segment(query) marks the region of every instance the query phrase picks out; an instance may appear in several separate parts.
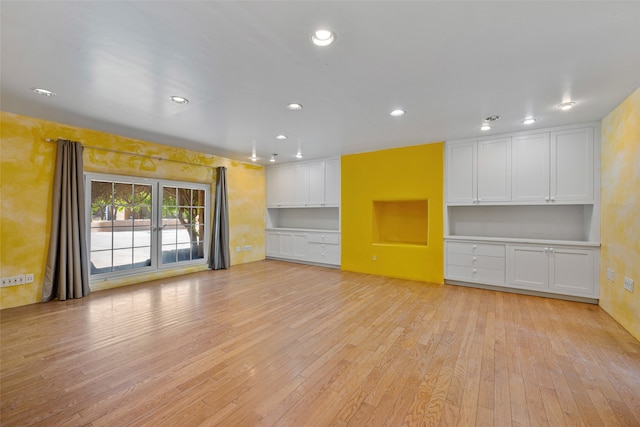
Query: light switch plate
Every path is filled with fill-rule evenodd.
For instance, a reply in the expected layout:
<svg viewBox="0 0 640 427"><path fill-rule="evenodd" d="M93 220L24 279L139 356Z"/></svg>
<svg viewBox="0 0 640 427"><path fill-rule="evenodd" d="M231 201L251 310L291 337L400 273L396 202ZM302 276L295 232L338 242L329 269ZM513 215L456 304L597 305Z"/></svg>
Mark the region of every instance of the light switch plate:
<svg viewBox="0 0 640 427"><path fill-rule="evenodd" d="M630 292L633 292L634 290L634 282L631 278L625 277L624 280L624 289Z"/></svg>

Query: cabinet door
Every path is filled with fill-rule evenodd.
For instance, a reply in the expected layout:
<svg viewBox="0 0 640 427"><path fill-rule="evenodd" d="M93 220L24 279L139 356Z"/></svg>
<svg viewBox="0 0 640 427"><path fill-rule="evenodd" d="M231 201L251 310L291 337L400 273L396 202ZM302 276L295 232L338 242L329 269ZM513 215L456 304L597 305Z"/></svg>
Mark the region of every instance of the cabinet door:
<svg viewBox="0 0 640 427"><path fill-rule="evenodd" d="M592 296L594 294L593 257L593 250L557 248L550 248L550 267L549 288L566 294Z"/></svg>
<svg viewBox="0 0 640 427"><path fill-rule="evenodd" d="M325 162L325 176L324 174L325 183L324 204L328 206L339 206L341 193L340 191L341 179L340 159L335 159L333 160L329 160Z"/></svg>
<svg viewBox="0 0 640 427"><path fill-rule="evenodd" d="M277 206L278 203L277 198L278 193L277 182L277 168L266 168L266 202L267 206Z"/></svg>
<svg viewBox="0 0 640 427"><path fill-rule="evenodd" d="M294 170L292 166L279 166L272 168L268 168L267 197L268 204L273 207L284 206L290 206L293 204L294 182Z"/></svg>
<svg viewBox="0 0 640 427"><path fill-rule="evenodd" d="M290 258L293 257L293 233L287 233L281 232L279 236L279 256Z"/></svg>
<svg viewBox="0 0 640 427"><path fill-rule="evenodd" d="M295 206L307 206L309 199L309 168L308 164L298 164L293 167L293 197L292 204Z"/></svg>
<svg viewBox="0 0 640 427"><path fill-rule="evenodd" d="M519 246L509 245L507 273L508 283L511 285L524 288L545 291L548 287L548 254L545 248L534 246Z"/></svg>
<svg viewBox="0 0 640 427"><path fill-rule="evenodd" d="M502 138L502 139L479 141L477 145L477 202L502 202L511 200L511 138Z"/></svg>
<svg viewBox="0 0 640 427"><path fill-rule="evenodd" d="M529 202L545 202L549 201L549 133L537 134L513 137L512 143L512 201Z"/></svg>
<svg viewBox="0 0 640 427"><path fill-rule="evenodd" d="M475 203L477 196L476 180L477 146L475 141L470 143L453 144L447 145L447 200L449 204L470 204Z"/></svg>
<svg viewBox="0 0 640 427"><path fill-rule="evenodd" d="M276 257L280 255L280 244L279 233L277 232L268 231L266 234L266 255L269 256L276 256Z"/></svg>
<svg viewBox="0 0 640 427"><path fill-rule="evenodd" d="M593 128L582 128L555 132L551 132L550 177L550 193L551 201L577 201L592 202L594 195L594 151Z"/></svg>
<svg viewBox="0 0 640 427"><path fill-rule="evenodd" d="M306 233L295 233L292 238L293 240L293 257L300 259L304 259L308 258L308 242Z"/></svg>
<svg viewBox="0 0 640 427"><path fill-rule="evenodd" d="M325 201L325 162L315 162L313 163L309 163L309 191L308 204L317 206L324 205Z"/></svg>

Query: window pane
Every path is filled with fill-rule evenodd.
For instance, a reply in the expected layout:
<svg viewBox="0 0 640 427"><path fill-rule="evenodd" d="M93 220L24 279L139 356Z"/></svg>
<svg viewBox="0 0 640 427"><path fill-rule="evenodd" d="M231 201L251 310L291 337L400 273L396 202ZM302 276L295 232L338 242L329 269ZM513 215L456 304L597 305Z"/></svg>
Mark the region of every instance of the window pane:
<svg viewBox="0 0 640 427"><path fill-rule="evenodd" d="M203 190L193 190L193 195L192 206L196 206L203 207L205 206L205 199L204 201L205 195L205 191Z"/></svg>
<svg viewBox="0 0 640 427"><path fill-rule="evenodd" d="M177 262L177 258L176 247L175 245L163 245L162 248L162 263L164 264Z"/></svg>
<svg viewBox="0 0 640 427"><path fill-rule="evenodd" d="M186 243L188 244L179 244L177 245L178 255L178 261L187 261L191 259L190 254L190 244Z"/></svg>
<svg viewBox="0 0 640 427"><path fill-rule="evenodd" d="M133 246L133 236L132 227L131 226L127 227L113 227L113 248L129 248Z"/></svg>
<svg viewBox="0 0 640 427"><path fill-rule="evenodd" d="M151 232L149 227L135 228L133 234L133 246L138 247L147 246L151 246Z"/></svg>
<svg viewBox="0 0 640 427"><path fill-rule="evenodd" d="M118 271L126 269L131 269L132 267L133 253L133 249L129 248L130 249L119 249L113 251L113 271Z"/></svg>
<svg viewBox="0 0 640 427"><path fill-rule="evenodd" d="M175 225L166 225L162 232L161 236L162 244L175 244L177 240L177 235L178 227L182 228L181 227L181 226L173 224Z"/></svg>
<svg viewBox="0 0 640 427"><path fill-rule="evenodd" d="M163 206L176 206L177 199L176 197L177 189L173 187L163 187L163 191L162 202Z"/></svg>
<svg viewBox="0 0 640 427"><path fill-rule="evenodd" d="M134 268L140 268L152 265L151 264L151 247L149 246L147 247L135 248L133 251L133 260Z"/></svg>
<svg viewBox="0 0 640 427"><path fill-rule="evenodd" d="M114 201L115 205L128 205L132 204L133 200L133 184L125 183L114 183L113 187L114 189L113 193Z"/></svg>
<svg viewBox="0 0 640 427"><path fill-rule="evenodd" d="M112 201L112 183L103 181L91 181L91 204L110 205Z"/></svg>
<svg viewBox="0 0 640 427"><path fill-rule="evenodd" d="M112 250L112 234L110 228L105 230L100 229L92 228L90 237L91 249L92 251L105 250Z"/></svg>
<svg viewBox="0 0 640 427"><path fill-rule="evenodd" d="M182 208L178 208L178 218L181 224L186 224L190 223L190 210L189 208L181 207Z"/></svg>
<svg viewBox="0 0 640 427"><path fill-rule="evenodd" d="M191 241L190 232L192 228L191 226L178 226L177 233L177 242L180 243L188 243Z"/></svg>
<svg viewBox="0 0 640 427"><path fill-rule="evenodd" d="M91 274L97 274L109 272L111 271L112 251L108 250L106 251L92 251L90 255L91 263Z"/></svg>
<svg viewBox="0 0 640 427"><path fill-rule="evenodd" d="M183 188L178 188L178 205L181 206L190 206L191 204L191 189Z"/></svg>
<svg viewBox="0 0 640 427"><path fill-rule="evenodd" d="M134 184L134 195L133 204L147 205L151 204L152 193L152 189L151 185L146 185Z"/></svg>

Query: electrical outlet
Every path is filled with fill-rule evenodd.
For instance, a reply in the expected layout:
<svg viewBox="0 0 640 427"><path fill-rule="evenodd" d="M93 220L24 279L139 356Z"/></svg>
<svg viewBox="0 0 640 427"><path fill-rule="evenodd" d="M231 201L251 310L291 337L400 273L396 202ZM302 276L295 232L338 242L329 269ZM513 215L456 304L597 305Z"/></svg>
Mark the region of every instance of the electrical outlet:
<svg viewBox="0 0 640 427"><path fill-rule="evenodd" d="M34 281L34 274L32 273L25 275L25 283L33 283Z"/></svg>
<svg viewBox="0 0 640 427"><path fill-rule="evenodd" d="M375 261L373 262L377 261L377 256L375 255L372 256L372 261Z"/></svg>
<svg viewBox="0 0 640 427"><path fill-rule="evenodd" d="M239 252L241 251L241 247L239 246L238 245L235 249L235 252Z"/></svg>
<svg viewBox="0 0 640 427"><path fill-rule="evenodd" d="M631 278L625 277L624 280L624 289L630 292L633 292L634 290L634 282Z"/></svg>
<svg viewBox="0 0 640 427"><path fill-rule="evenodd" d="M2 278L2 287L14 286L19 285L26 283L25 280L25 275L15 275L17 276L13 276Z"/></svg>
<svg viewBox="0 0 640 427"><path fill-rule="evenodd" d="M609 281L614 281L615 279L615 273L613 269L609 268L607 268L607 277Z"/></svg>
<svg viewBox="0 0 640 427"><path fill-rule="evenodd" d="M243 250L246 251L251 251L252 249L252 245L247 245L243 247Z"/></svg>

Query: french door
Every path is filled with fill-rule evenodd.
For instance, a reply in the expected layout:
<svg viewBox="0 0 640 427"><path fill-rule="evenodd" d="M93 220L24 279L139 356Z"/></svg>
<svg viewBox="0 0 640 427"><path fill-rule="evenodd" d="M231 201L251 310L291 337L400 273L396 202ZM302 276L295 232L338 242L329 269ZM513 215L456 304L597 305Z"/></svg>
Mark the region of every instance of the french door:
<svg viewBox="0 0 640 427"><path fill-rule="evenodd" d="M86 173L85 178L90 273L92 278L124 275L194 264L206 264L209 246L209 185L133 177Z"/></svg>

